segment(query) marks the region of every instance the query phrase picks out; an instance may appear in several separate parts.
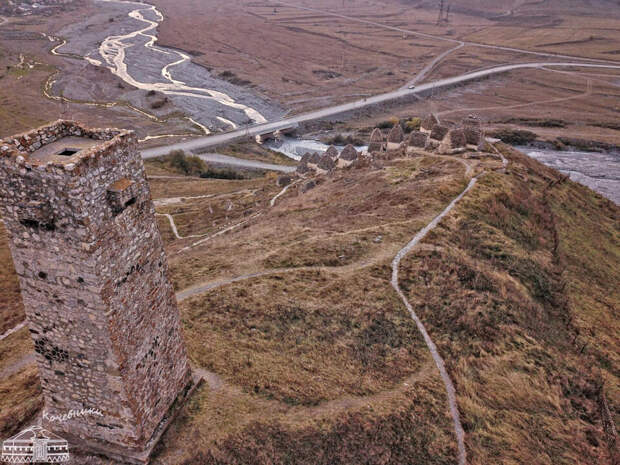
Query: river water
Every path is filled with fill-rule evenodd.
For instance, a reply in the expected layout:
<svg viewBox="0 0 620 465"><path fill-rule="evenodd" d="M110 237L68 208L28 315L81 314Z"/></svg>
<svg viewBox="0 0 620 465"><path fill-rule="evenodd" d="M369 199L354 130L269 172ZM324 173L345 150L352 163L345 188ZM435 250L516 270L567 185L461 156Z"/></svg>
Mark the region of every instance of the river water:
<svg viewBox="0 0 620 465"><path fill-rule="evenodd" d="M163 15L155 6L141 2L124 0L96 0L101 7L99 12L63 29L59 34L66 38L66 43L55 51L82 57L93 65L106 67L115 75L131 86L142 91L155 91L167 96L175 106L187 114L207 133L220 129L225 130L235 129L241 126L263 122L282 115L283 111L272 103L249 90L213 76L207 69L191 62L191 58L186 52L157 45L157 27L163 20ZM61 90L66 94L71 88Z"/></svg>
<svg viewBox="0 0 620 465"><path fill-rule="evenodd" d="M620 206L620 153L606 153L546 150L528 147L516 147L521 151L544 164L570 176L572 180L587 186L616 203Z"/></svg>
<svg viewBox="0 0 620 465"><path fill-rule="evenodd" d="M278 141L270 141L265 144L270 149L281 153L294 160L300 160L303 155L307 152L311 153L316 152L320 154L324 153L328 149L329 145L323 143L317 140L309 139L298 139L287 137L285 137ZM355 150L362 151L367 150L367 146L358 146ZM340 151L345 147L343 146L334 146Z"/></svg>

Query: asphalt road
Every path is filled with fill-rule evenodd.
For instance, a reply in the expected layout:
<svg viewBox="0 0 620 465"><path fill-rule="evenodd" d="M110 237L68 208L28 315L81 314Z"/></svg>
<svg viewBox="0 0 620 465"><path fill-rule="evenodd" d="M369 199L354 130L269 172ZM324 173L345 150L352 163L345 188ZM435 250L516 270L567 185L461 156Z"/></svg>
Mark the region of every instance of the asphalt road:
<svg viewBox="0 0 620 465"><path fill-rule="evenodd" d="M239 158L213 153L201 153L197 155L206 162L208 163L239 167L251 169L255 169L285 172L294 172L297 166L290 166L273 164Z"/></svg>
<svg viewBox="0 0 620 465"><path fill-rule="evenodd" d="M251 126L247 128L220 134L198 138L183 142L142 150L142 158L152 158L168 154L171 150L198 151L211 147L228 143L239 138L258 135L273 132L277 130L293 127L301 123L328 117L373 105L409 96L456 85L494 75L520 69L539 68L547 66L601 68L620 70L620 65L604 64L559 62L541 62L537 63L524 63L499 66L483 70L467 73L457 76L419 85L413 89L404 88L359 100L289 117L280 120Z"/></svg>

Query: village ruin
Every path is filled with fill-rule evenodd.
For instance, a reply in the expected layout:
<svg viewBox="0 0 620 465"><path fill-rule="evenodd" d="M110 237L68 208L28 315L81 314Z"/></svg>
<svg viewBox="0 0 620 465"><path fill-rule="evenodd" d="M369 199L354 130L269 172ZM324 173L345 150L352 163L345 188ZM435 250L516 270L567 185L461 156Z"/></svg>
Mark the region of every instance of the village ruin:
<svg viewBox="0 0 620 465"><path fill-rule="evenodd" d="M422 120L419 129L413 129L406 135L398 122L390 130L386 137L379 128L374 128L371 133L368 148L364 151L357 151L353 145L348 145L339 153L336 147L330 146L324 154L312 153L306 153L301 159L297 169L297 175L304 177L311 176L315 174L327 174L335 169L349 167L356 168L370 166L377 160L395 158L399 156L411 156L418 151L432 152L442 155L454 155L463 153L467 151L481 151L484 147L484 132L479 118L473 115L465 117L459 126L452 127L441 123L436 115L432 114Z"/></svg>

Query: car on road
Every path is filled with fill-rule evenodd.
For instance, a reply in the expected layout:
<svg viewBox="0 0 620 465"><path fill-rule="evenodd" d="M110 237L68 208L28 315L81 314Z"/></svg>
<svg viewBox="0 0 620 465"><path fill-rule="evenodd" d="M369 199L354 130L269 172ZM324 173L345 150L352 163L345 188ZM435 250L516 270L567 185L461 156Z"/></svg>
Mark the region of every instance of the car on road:
<svg viewBox="0 0 620 465"><path fill-rule="evenodd" d="M415 89L416 87L416 85L412 85L408 86L408 89Z"/></svg>

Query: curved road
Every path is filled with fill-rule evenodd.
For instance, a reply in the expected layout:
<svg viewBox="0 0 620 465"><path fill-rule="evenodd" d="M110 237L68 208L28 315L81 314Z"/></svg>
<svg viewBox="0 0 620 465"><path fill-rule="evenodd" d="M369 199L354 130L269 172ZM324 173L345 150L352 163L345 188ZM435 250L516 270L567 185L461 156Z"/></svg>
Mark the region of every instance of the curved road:
<svg viewBox="0 0 620 465"><path fill-rule="evenodd" d="M478 42L465 41L437 35L420 32L386 24L318 9L309 7L305 7L280 1L279 4L301 10L309 11L348 20L351 21L370 25L407 34L416 35L420 37L464 45L528 54L538 56L577 60L584 60L594 62L613 63L620 64L620 62L612 60L596 59L545 52L537 52L529 50L512 47L486 44Z"/></svg>
<svg viewBox="0 0 620 465"><path fill-rule="evenodd" d="M196 156L208 163L219 164L229 166L234 166L252 169L257 169L284 172L295 172L296 166L279 165L244 159L234 157L215 153L201 153Z"/></svg>
<svg viewBox="0 0 620 465"><path fill-rule="evenodd" d="M539 68L550 66L563 67L578 67L616 69L620 70L620 65L604 64L559 62L540 62L536 63L524 63L500 66L468 73L419 85L414 89L404 88L363 99L285 118L277 121L260 124L222 134L198 138L184 142L142 150L142 158L152 158L168 154L172 150L199 151L211 147L228 143L239 138L258 135L296 126L300 123L319 119L405 97L456 85L494 75L520 69Z"/></svg>
<svg viewBox="0 0 620 465"><path fill-rule="evenodd" d="M453 52L465 46L465 43L461 42L459 44L452 48L446 51L439 55L434 59L417 74L416 77L401 87L403 88L407 88L418 83L424 79L435 67L437 65L445 58Z"/></svg>

